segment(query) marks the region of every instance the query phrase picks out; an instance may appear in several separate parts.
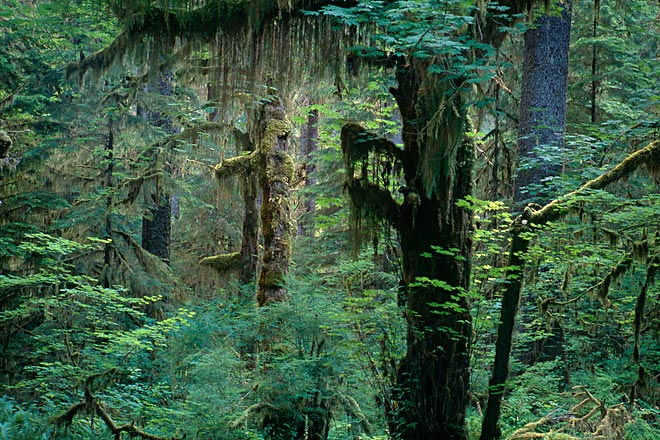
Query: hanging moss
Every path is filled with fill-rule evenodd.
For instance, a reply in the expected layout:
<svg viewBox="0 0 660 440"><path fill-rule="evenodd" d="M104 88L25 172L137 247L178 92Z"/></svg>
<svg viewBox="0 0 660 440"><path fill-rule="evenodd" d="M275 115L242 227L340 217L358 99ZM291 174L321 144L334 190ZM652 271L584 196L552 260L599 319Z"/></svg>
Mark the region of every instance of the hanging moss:
<svg viewBox="0 0 660 440"><path fill-rule="evenodd" d="M378 160L382 157L390 161L396 160L400 166L404 159L404 151L387 139L379 136L366 130L358 124L354 123L347 123L342 127L341 136L342 153L347 171L347 177L349 180L354 178L355 168L358 163L366 163L370 157L370 153ZM368 176L359 176L365 178Z"/></svg>
<svg viewBox="0 0 660 440"><path fill-rule="evenodd" d="M420 97L416 105L416 111L418 115L432 115L427 120L421 119L416 121L420 135L420 145L424 145L419 152L420 158L417 172L422 181L423 189L427 197L437 192L441 198L446 199L453 188L456 158L459 147L463 140L465 130L464 123L466 119L465 110L461 108L460 94L456 91L450 92L451 85L447 79L431 74L427 74L420 88Z"/></svg>
<svg viewBox="0 0 660 440"><path fill-rule="evenodd" d="M207 257L200 260L199 264L204 266L208 266L220 272L224 272L237 269L243 264L243 258L239 252L233 252L235 253L224 254Z"/></svg>

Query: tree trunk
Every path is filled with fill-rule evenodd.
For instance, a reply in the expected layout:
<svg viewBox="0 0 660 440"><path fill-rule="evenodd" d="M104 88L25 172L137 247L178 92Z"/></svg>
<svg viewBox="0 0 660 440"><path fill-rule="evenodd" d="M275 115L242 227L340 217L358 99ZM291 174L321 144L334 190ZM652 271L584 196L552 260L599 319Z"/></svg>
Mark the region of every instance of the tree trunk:
<svg viewBox="0 0 660 440"><path fill-rule="evenodd" d="M169 264L170 258L171 226L172 211L171 207L170 194L161 187L160 182L161 178L157 178L156 187L147 197L149 204L148 213L143 217L142 226L142 247L146 250L162 259ZM166 134L174 134L176 130L170 117L164 117L162 113L146 109L142 112L144 118L152 125L163 129ZM157 88L159 94L163 96L172 96L174 92L173 87L174 75L170 70L159 72ZM144 88L147 93L152 87L148 86ZM164 154L163 151L156 154Z"/></svg>
<svg viewBox="0 0 660 440"><path fill-rule="evenodd" d="M525 38L521 103L521 122L519 132L519 158L531 161L519 169L514 192L514 209L518 210L528 203L543 204L549 202L550 192L544 189L538 192L529 191L529 185L541 185L544 179L561 171L560 166L553 162L540 159L536 150L556 151L564 148L564 135L566 120L566 101L569 45L570 39L570 10L564 9L559 16L545 15L539 18L536 24L525 33ZM527 251L529 244L520 234L520 229L530 221L524 215L514 227L508 266L507 284L503 296L492 378L489 382L489 393L487 407L482 426L480 440L490 440L500 438L501 434L498 423L502 399L509 370L509 363L515 319L518 310L524 275L524 262L522 254ZM557 333L564 334L560 327Z"/></svg>
<svg viewBox="0 0 660 440"><path fill-rule="evenodd" d="M114 134L113 121L110 116L108 119L108 135L107 142L105 146L105 160L108 162L105 170L105 189L107 192L105 203L104 239L112 239L112 219L111 215L113 203L114 173L115 158L114 155ZM109 241L104 244L104 256L103 269L101 277L101 283L104 288L109 288L112 284L109 273L113 264L114 250L112 242Z"/></svg>
<svg viewBox="0 0 660 440"><path fill-rule="evenodd" d="M422 137L419 127L426 127L436 111L417 112L426 107L438 109L441 92L436 95L426 88L438 85L422 83L420 71L414 68L400 67L397 74L399 88L392 91L401 112L403 127L403 138L406 154L403 165L407 187L410 189L401 208L398 222L403 260L403 281L406 294L407 340L407 352L400 365L397 378L398 399L395 420L390 424L398 438L409 440L466 439L465 420L469 386L469 361L468 351L472 328L468 302L465 295L469 284L472 241L469 235L472 225L471 213L466 209L457 206L456 202L472 193L473 144L462 138L466 117L458 101L445 115L444 128L454 133L445 134L455 141L446 145L429 135ZM455 159L446 171L455 177L439 176L431 190L420 176L423 168L431 165L418 156L419 151L435 151L444 148L456 148Z"/></svg>
<svg viewBox="0 0 660 440"><path fill-rule="evenodd" d="M257 179L254 172L248 172L244 177L244 182L242 191L244 206L244 215L242 229L242 237L240 253L242 264L239 270L239 279L242 283L247 284L253 282L257 271L258 255L259 213L257 202L258 189L257 186Z"/></svg>
<svg viewBox="0 0 660 440"><path fill-rule="evenodd" d="M152 195L159 198L153 201L155 206L148 209L150 213L142 218L142 247L146 250L169 263L170 257L170 253L169 249L171 233L171 206L170 199L164 191L157 191Z"/></svg>
<svg viewBox="0 0 660 440"><path fill-rule="evenodd" d="M525 36L521 104L521 115L518 144L519 160L522 165L519 169L515 184L514 197L514 206L518 211L529 202L543 205L553 198L548 189L541 187L545 178L558 174L561 170L561 166L557 161L559 151L564 148L564 135L566 120L566 106L568 59L570 36L570 10L564 9L560 15L545 15L539 18L535 26L526 31ZM555 159L545 159L538 154L539 151L545 152L544 156L549 156ZM539 186L539 190L530 189L531 184Z"/></svg>
<svg viewBox="0 0 660 440"><path fill-rule="evenodd" d="M283 105L277 99L264 103L259 123L259 132L258 149L261 156L259 177L262 193L261 217L263 245L262 263L258 283L257 301L260 307L273 302L282 301L286 296L285 278L289 270L291 247L290 186L294 171L293 160L289 152L289 136L291 132L291 125L287 119Z"/></svg>
<svg viewBox="0 0 660 440"><path fill-rule="evenodd" d="M301 152L305 162L305 188L310 187L316 183L316 179L314 175L315 166L312 162L311 156L318 148L318 125L319 117L318 110L315 109L310 111L307 117L307 121L303 130ZM315 228L312 214L315 210L316 204L315 196L307 194L305 197L303 205L304 206L302 215L298 222L298 235L305 236L313 236Z"/></svg>

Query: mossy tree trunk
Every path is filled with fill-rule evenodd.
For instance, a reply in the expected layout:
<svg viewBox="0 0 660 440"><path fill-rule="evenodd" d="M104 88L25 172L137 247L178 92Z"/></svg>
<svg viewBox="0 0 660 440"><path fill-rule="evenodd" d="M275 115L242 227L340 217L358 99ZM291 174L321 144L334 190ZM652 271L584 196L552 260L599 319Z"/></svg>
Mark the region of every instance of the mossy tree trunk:
<svg viewBox="0 0 660 440"><path fill-rule="evenodd" d="M398 88L391 90L401 112L404 149L400 149L386 139L377 138L352 123L342 129L342 147L348 170L347 188L358 216L369 215L387 219L400 233L407 325L407 351L398 369L394 394L396 410L389 414L389 429L395 437L406 440L466 439L465 421L469 386L469 365L468 352L472 329L466 292L469 284L472 242L470 235L472 220L469 210L456 203L472 192L473 144L463 135L469 124L459 94L455 93L449 102L443 101L450 86L441 77L426 74L426 65L420 61L419 65L400 65L397 70ZM377 177L365 175L369 167L360 166L371 154L399 161L403 170L406 185L403 203L395 202L390 191L376 183Z"/></svg>
<svg viewBox="0 0 660 440"><path fill-rule="evenodd" d="M294 172L294 164L289 149L289 138L291 131L291 124L287 118L285 109L277 98L264 103L259 122L258 150L261 155L259 177L262 194L262 202L260 211L263 242L262 262L258 282L257 300L259 307L284 300L286 295L285 278L289 270L291 251L291 202L290 187Z"/></svg>
<svg viewBox="0 0 660 440"><path fill-rule="evenodd" d="M407 337L407 351L398 371L397 384L400 391L397 430L402 439L466 439L464 426L469 384L469 369L468 348L471 335L471 320L465 294L469 285L472 241L469 235L472 225L471 216L467 209L457 206L455 202L471 194L473 155L473 145L462 138L464 112L460 102L452 103L453 107L442 122L449 138L446 144L430 135L420 136L423 127L430 123L433 113L420 113L418 109L440 107L440 101L433 102L434 97L422 82L416 69L401 68L397 76L400 88L392 91L401 111L407 159L404 164L406 184L412 190L401 207L399 225L403 262L403 274L406 292L408 332ZM424 183L420 177L420 170L437 165L426 162L412 152L431 151L438 149L456 149L455 160L447 165L445 176L439 176L429 193L429 182Z"/></svg>

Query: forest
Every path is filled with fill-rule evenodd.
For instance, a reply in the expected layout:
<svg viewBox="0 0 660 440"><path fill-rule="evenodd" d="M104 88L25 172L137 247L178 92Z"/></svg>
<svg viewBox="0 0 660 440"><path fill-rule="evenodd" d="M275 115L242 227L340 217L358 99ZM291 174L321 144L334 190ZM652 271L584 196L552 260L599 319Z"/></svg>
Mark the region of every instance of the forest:
<svg viewBox="0 0 660 440"><path fill-rule="evenodd" d="M0 0L0 440L74 439L87 440L391 440L660 439L660 234L660 2L639 0Z"/></svg>

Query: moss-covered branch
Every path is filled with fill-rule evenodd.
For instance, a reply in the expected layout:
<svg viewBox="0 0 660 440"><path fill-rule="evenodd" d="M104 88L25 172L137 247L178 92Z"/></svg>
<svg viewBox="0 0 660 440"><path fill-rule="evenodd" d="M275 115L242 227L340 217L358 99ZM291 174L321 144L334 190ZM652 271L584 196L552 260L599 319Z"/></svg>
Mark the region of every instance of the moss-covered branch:
<svg viewBox="0 0 660 440"><path fill-rule="evenodd" d="M80 83L89 70L99 75L106 71L114 64L119 61L133 48L142 42L143 34L136 32L129 32L125 31L115 38L115 40L108 46L86 57L81 57L81 61L69 63L66 68L66 78L71 79L75 76Z"/></svg>
<svg viewBox="0 0 660 440"><path fill-rule="evenodd" d="M351 198L352 204L357 211L386 220L392 225L398 228L400 217L400 207L392 197L389 191L378 186L378 185L368 182L364 179L355 179L346 183L345 188Z"/></svg>
<svg viewBox="0 0 660 440"><path fill-rule="evenodd" d="M203 258L199 263L200 265L212 267L214 269L223 272L240 268L244 262L244 259L240 252L233 252L235 253L222 254Z"/></svg>
<svg viewBox="0 0 660 440"><path fill-rule="evenodd" d="M120 425L117 424L107 411L104 403L91 394L88 388L85 391L85 401L80 402L70 406L64 414L54 419L54 424L68 427L72 422L75 416L82 412L95 413L103 421L106 426L117 439L121 438L121 433L126 433L132 438L138 437L147 440L181 440L181 438L176 436L167 437L151 434L135 426L133 422Z"/></svg>
<svg viewBox="0 0 660 440"><path fill-rule="evenodd" d="M642 165L646 165L652 171L658 168L660 161L660 140L656 140L645 147L633 153L609 171L586 183L578 189L549 203L539 210L535 210L530 206L526 207L523 212L516 220L512 228L512 243L509 255L508 266L505 277L507 284L503 294L501 312L493 371L493 375L489 382L489 392L487 408L484 418L480 440L491 440L499 437L497 425L501 406L501 402L509 369L509 359L512 343L512 335L519 301L522 291L525 260L524 255L529 247L529 233L532 227L539 227L559 219L578 201L578 197L591 190L599 190L628 176Z"/></svg>
<svg viewBox="0 0 660 440"><path fill-rule="evenodd" d="M119 61L140 44L145 36L155 36L161 41L169 41L172 46L176 38L193 41L211 41L220 32L228 37L251 29L257 32L268 19L278 19L303 10L316 10L327 4L337 4L348 7L355 1L264 0L256 7L253 1L245 0L220 0L207 2L204 6L191 9L151 6L147 6L139 10L132 10L117 7L113 12L124 23L124 31L107 47L77 62L70 63L66 68L67 78L75 76L80 80L90 71L98 75L104 72L113 64Z"/></svg>
<svg viewBox="0 0 660 440"><path fill-rule="evenodd" d="M358 160L362 160L367 158L369 153L372 152L378 155L384 155L393 158L402 163L404 159L404 150L395 145L394 143L386 139L368 131L358 124L354 123L347 123L342 127L341 136L341 143L344 157L346 161L353 163Z"/></svg>
<svg viewBox="0 0 660 440"><path fill-rule="evenodd" d="M214 171L216 179L221 179L232 176L241 175L245 175L254 171L259 164L259 158L258 151L255 151L249 154L238 156L224 160L214 167Z"/></svg>

